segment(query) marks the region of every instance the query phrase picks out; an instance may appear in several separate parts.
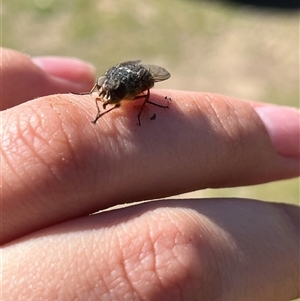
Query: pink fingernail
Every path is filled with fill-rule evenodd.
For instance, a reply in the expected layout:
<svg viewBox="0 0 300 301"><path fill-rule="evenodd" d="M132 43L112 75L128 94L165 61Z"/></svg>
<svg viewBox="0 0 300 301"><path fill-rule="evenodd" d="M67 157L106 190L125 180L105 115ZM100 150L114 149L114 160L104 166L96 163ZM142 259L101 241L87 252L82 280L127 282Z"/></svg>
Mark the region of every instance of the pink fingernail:
<svg viewBox="0 0 300 301"><path fill-rule="evenodd" d="M83 61L76 58L65 57L45 56L35 57L30 60L34 63L45 72L54 76L76 82L81 82L94 80L95 74L95 67L89 63Z"/></svg>
<svg viewBox="0 0 300 301"><path fill-rule="evenodd" d="M287 157L300 157L300 116L299 111L295 109L290 107L278 106L273 106L269 105L267 106L259 106L254 108L265 126L271 140L277 152L281 155Z"/></svg>

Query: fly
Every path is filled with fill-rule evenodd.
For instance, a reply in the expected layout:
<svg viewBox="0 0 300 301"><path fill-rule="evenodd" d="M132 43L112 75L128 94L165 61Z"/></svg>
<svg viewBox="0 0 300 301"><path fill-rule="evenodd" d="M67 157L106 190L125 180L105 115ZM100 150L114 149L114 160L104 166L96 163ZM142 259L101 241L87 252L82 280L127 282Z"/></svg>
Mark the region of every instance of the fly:
<svg viewBox="0 0 300 301"><path fill-rule="evenodd" d="M111 111L121 106L121 100L133 100L145 98L143 103L137 116L139 127L141 124L140 117L146 103L148 103L163 108L169 108L169 105L160 105L150 101L149 99L150 95L150 89L154 86L155 82L158 82L166 80L171 76L167 70L159 66L142 64L140 60L135 61L128 61L120 63L119 64L108 69L102 77L101 76L88 94L90 94L97 90L99 94L96 98L95 101L97 109L97 114L92 123L96 124L99 118ZM103 103L102 106L104 110L106 109L106 106L110 104L115 106L103 112L100 112L99 101ZM140 94L144 92L147 94Z"/></svg>

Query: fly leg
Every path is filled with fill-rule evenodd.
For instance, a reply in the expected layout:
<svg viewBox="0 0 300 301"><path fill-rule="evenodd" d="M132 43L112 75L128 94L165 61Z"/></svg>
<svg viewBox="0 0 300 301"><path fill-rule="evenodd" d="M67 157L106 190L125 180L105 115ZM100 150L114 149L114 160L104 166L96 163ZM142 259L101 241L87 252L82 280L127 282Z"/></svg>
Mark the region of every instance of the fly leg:
<svg viewBox="0 0 300 301"><path fill-rule="evenodd" d="M144 108L146 103L149 99L150 95L150 92L148 88L147 93L147 95L146 96L142 95L141 97L145 97L145 99L143 103L137 116L138 120L138 126L141 126L140 117L141 114ZM138 96L137 98L139 98Z"/></svg>
<svg viewBox="0 0 300 301"><path fill-rule="evenodd" d="M113 107L101 113L100 110L98 103L99 100L103 100L100 98L96 98L95 101L97 109L97 114L94 120L90 122L94 123L95 125L99 118L100 118L107 113L111 111L116 108L120 107L120 105L122 104L118 103ZM103 104L103 108L105 109L106 105L107 104Z"/></svg>
<svg viewBox="0 0 300 301"><path fill-rule="evenodd" d="M148 88L147 93L147 95L143 96L145 95L138 96L134 99L138 98L145 97L145 99L141 107L138 116L137 114L138 122L138 126L141 126L140 117L141 114L144 108L146 103L148 103L156 106L162 108L169 108L169 106L167 105L162 105L152 102L149 100L150 95L150 91Z"/></svg>
<svg viewBox="0 0 300 301"><path fill-rule="evenodd" d="M71 94L80 95L88 95L93 93L98 86L97 83L93 86L93 87L90 92L77 92L79 93L75 92L70 92Z"/></svg>

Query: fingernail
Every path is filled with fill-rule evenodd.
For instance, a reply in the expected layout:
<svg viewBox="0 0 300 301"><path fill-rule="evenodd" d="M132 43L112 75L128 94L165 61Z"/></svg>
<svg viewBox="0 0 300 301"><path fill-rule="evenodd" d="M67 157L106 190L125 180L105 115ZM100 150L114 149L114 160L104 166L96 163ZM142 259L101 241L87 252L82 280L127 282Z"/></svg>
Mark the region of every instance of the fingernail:
<svg viewBox="0 0 300 301"><path fill-rule="evenodd" d="M82 60L75 58L67 57L45 56L41 56L39 57L35 57L31 58L32 62L40 68L45 72L53 76L76 82L87 82L94 81L95 75L95 67L91 64Z"/></svg>
<svg viewBox="0 0 300 301"><path fill-rule="evenodd" d="M299 111L295 109L290 107L278 106L273 106L262 106L254 107L261 120L265 126L274 147L279 154L285 157L300 157L300 116Z"/></svg>

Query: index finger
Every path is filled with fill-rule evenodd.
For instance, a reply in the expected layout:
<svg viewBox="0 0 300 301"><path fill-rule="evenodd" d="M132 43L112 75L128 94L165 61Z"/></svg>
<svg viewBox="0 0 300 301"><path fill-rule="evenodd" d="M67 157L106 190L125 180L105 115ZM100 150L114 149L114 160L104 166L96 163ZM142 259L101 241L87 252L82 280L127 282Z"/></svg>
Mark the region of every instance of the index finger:
<svg viewBox="0 0 300 301"><path fill-rule="evenodd" d="M133 107L140 102L124 102L120 108L113 111L101 118L96 125L91 124L96 111L93 97L76 95L54 95L34 100L3 112L3 141L2 145L3 157L3 203L2 208L3 220L2 237L4 242L46 226L118 204L172 195L203 188L248 185L298 176L298 157L287 157L277 152L263 123L254 109L256 105L224 96L200 93L157 90L151 93L151 101L158 103L165 103L165 96L172 98L172 104L169 110L149 106L143 111L141 127L137 127L136 116L138 111ZM155 120L150 120L154 113L158 116Z"/></svg>

